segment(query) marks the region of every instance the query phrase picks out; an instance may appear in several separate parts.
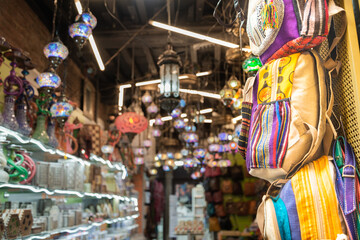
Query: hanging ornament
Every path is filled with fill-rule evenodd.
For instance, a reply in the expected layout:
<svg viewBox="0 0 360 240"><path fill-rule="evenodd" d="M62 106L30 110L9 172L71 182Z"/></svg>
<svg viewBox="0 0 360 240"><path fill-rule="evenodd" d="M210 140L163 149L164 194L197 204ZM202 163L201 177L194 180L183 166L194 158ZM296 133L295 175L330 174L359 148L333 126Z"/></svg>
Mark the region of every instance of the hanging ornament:
<svg viewBox="0 0 360 240"><path fill-rule="evenodd" d="M204 159L206 154L206 153L205 149L201 148L197 148L199 149L195 149L193 155L194 153L194 157L198 159Z"/></svg>
<svg viewBox="0 0 360 240"><path fill-rule="evenodd" d="M228 86L228 84L226 84L223 89L219 93L222 100L225 106L229 106L233 100L234 97L236 93L236 91Z"/></svg>
<svg viewBox="0 0 360 240"><path fill-rule="evenodd" d="M143 165L144 163L144 158L142 157L135 157L135 164L138 165Z"/></svg>
<svg viewBox="0 0 360 240"><path fill-rule="evenodd" d="M180 119L176 119L174 122L174 128L178 130L184 129L185 125L185 123L183 119L179 118Z"/></svg>
<svg viewBox="0 0 360 240"><path fill-rule="evenodd" d="M157 138L161 136L161 130L157 128L154 128L152 131L152 133L153 137Z"/></svg>
<svg viewBox="0 0 360 240"><path fill-rule="evenodd" d="M93 30L96 26L97 24L97 20L95 16L88 10L87 10L81 14L77 15L75 19L76 22L81 21L87 25Z"/></svg>
<svg viewBox="0 0 360 240"><path fill-rule="evenodd" d="M174 159L174 154L171 152L167 152L167 159Z"/></svg>
<svg viewBox="0 0 360 240"><path fill-rule="evenodd" d="M238 145L237 142L233 141L229 143L229 147L231 151L231 152L236 153L238 149Z"/></svg>
<svg viewBox="0 0 360 240"><path fill-rule="evenodd" d="M180 108L184 108L186 105L186 101L183 99L181 99L179 105Z"/></svg>
<svg viewBox="0 0 360 240"><path fill-rule="evenodd" d="M144 95L143 95L141 99L143 103L143 104L147 105L151 103L153 100L152 96L150 95L149 91L146 91Z"/></svg>
<svg viewBox="0 0 360 240"><path fill-rule="evenodd" d="M67 48L62 42L58 36L56 36L53 40L53 41L49 43L45 46L43 50L44 54L48 59L50 62L50 67L56 69L62 62L62 61L66 59L69 53L68 49Z"/></svg>
<svg viewBox="0 0 360 240"><path fill-rule="evenodd" d="M150 115L154 115L154 114L158 113L159 110L157 105L153 102L147 107L146 111L147 109L147 111Z"/></svg>
<svg viewBox="0 0 360 240"><path fill-rule="evenodd" d="M205 116L203 115L197 115L196 117L195 115L194 122L200 124L198 123L203 123L205 120Z"/></svg>
<svg viewBox="0 0 360 240"><path fill-rule="evenodd" d="M181 153L183 157L187 157L189 154L189 150L184 148L179 152Z"/></svg>
<svg viewBox="0 0 360 240"><path fill-rule="evenodd" d="M189 124L185 126L185 131L188 132L195 132L197 130L196 127L196 126Z"/></svg>
<svg viewBox="0 0 360 240"><path fill-rule="evenodd" d="M196 133L192 132L186 132L184 133L183 134L183 138L186 143L197 143L199 141L199 137Z"/></svg>
<svg viewBox="0 0 360 240"><path fill-rule="evenodd" d="M143 146L147 149L149 149L152 145L152 141L149 139L147 139L143 141Z"/></svg>
<svg viewBox="0 0 360 240"><path fill-rule="evenodd" d="M179 108L174 109L171 113L171 116L173 119L178 118L180 117L182 112L181 111Z"/></svg>
<svg viewBox="0 0 360 240"><path fill-rule="evenodd" d="M148 122L146 118L145 117L134 112L126 112L119 116L115 119L115 125L118 130L123 133L140 133L144 131L148 126Z"/></svg>
<svg viewBox="0 0 360 240"><path fill-rule="evenodd" d="M155 126L162 126L164 123L161 118L161 116L159 113L155 119L155 123L154 121Z"/></svg>
<svg viewBox="0 0 360 240"><path fill-rule="evenodd" d="M208 148L208 149L210 153L214 153L219 152L220 148L220 145L218 144L210 144Z"/></svg>
<svg viewBox="0 0 360 240"><path fill-rule="evenodd" d="M228 134L226 132L222 132L218 134L218 137L220 141L225 141L223 142L228 141Z"/></svg>
<svg viewBox="0 0 360 240"><path fill-rule="evenodd" d="M229 87L233 89L237 89L241 86L241 82L237 79L235 75L232 75L229 79L227 83Z"/></svg>
<svg viewBox="0 0 360 240"><path fill-rule="evenodd" d="M155 167L161 167L161 162L160 161L156 161L154 164Z"/></svg>
<svg viewBox="0 0 360 240"><path fill-rule="evenodd" d="M156 175L158 172L156 168L152 168L149 170L149 174L152 175Z"/></svg>
<svg viewBox="0 0 360 240"><path fill-rule="evenodd" d="M83 22L81 18L78 18L78 21L77 21L69 27L69 33L70 37L74 39L75 42L79 48L82 48L92 33L92 29L89 25L84 22Z"/></svg>
<svg viewBox="0 0 360 240"><path fill-rule="evenodd" d="M174 154L174 158L178 160L182 159L183 155L179 152L177 152Z"/></svg>
<svg viewBox="0 0 360 240"><path fill-rule="evenodd" d="M160 68L160 76L161 80L160 87L160 95L161 93L160 102L161 108L170 113L175 107L179 105L180 100L179 93L179 70L181 63L180 58L174 50L170 44L168 44L168 48L159 58L158 64Z"/></svg>
<svg viewBox="0 0 360 240"><path fill-rule="evenodd" d="M47 71L40 74L38 76L35 81L39 84L40 88L48 88L53 89L59 87L61 83L61 80L59 76L55 73L54 69L51 68L47 70Z"/></svg>
<svg viewBox="0 0 360 240"><path fill-rule="evenodd" d="M262 64L259 58L254 56L255 55L249 55L251 56L246 59L245 59L242 65L243 70L247 73L252 72L257 72L262 66Z"/></svg>

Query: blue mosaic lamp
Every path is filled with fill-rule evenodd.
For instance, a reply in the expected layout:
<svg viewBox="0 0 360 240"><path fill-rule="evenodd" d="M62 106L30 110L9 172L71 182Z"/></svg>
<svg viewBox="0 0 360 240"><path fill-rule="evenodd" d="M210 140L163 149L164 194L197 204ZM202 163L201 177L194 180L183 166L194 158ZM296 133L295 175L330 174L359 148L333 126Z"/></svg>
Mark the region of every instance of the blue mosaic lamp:
<svg viewBox="0 0 360 240"><path fill-rule="evenodd" d="M59 87L61 82L61 80L59 76L57 75L53 69L49 69L49 70L38 75L37 79L36 77L36 82L39 84L40 88L49 88L53 89Z"/></svg>
<svg viewBox="0 0 360 240"><path fill-rule="evenodd" d="M76 44L77 44L79 48L82 48L85 43L92 33L92 30L90 26L80 20L81 21L76 22L69 27L69 34L74 40Z"/></svg>
<svg viewBox="0 0 360 240"><path fill-rule="evenodd" d="M54 40L46 45L43 50L44 54L48 59L50 62L50 66L55 69L62 63L62 61L66 59L69 53L68 49L62 42L58 36L54 38Z"/></svg>
<svg viewBox="0 0 360 240"><path fill-rule="evenodd" d="M85 23L87 25L92 29L94 29L95 28L97 24L97 20L95 16L89 11L87 10L81 14L76 16L75 20L76 22L81 21Z"/></svg>

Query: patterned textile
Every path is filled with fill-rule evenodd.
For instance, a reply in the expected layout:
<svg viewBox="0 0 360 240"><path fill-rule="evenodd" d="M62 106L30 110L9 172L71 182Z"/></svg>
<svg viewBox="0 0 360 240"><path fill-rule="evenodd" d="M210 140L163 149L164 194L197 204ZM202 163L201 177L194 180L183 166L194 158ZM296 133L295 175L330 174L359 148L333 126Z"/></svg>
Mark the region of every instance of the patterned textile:
<svg viewBox="0 0 360 240"><path fill-rule="evenodd" d="M288 42L281 48L272 55L267 61L268 62L272 61L272 60L280 58L296 53L300 51L304 51L309 50L321 44L327 37L325 36L319 36L315 37L300 37L291 41Z"/></svg>
<svg viewBox="0 0 360 240"><path fill-rule="evenodd" d="M295 197L297 212L299 217L299 221L301 234L301 239L336 239L338 234L342 233L341 223L340 222L338 208L338 204L333 181L330 170L330 165L328 157L324 156L319 159L303 167L291 180L291 184Z"/></svg>
<svg viewBox="0 0 360 240"><path fill-rule="evenodd" d="M253 107L254 108L251 126L249 134L250 138L250 143L247 149L247 153L251 168L281 168L283 160L285 156L288 144L288 139L290 119L290 105L289 98L291 97L294 72L300 52L292 55L272 61L261 68L258 74L258 87L254 92L256 91L256 101Z"/></svg>
<svg viewBox="0 0 360 240"><path fill-rule="evenodd" d="M285 156L287 150L289 129L290 117L290 104L287 98L279 101L268 103L270 104L261 104L257 106L254 112L253 124L249 136L251 136L250 141L250 145L248 150L251 161L251 168L278 168L282 166L282 162Z"/></svg>
<svg viewBox="0 0 360 240"><path fill-rule="evenodd" d="M252 103L244 102L242 104L242 112L241 110L242 118L241 127L238 144L239 153L245 158L246 156L246 148L247 150L249 132L251 116L252 107Z"/></svg>
<svg viewBox="0 0 360 240"><path fill-rule="evenodd" d="M271 101L282 100L280 99L290 98L292 89L293 80L293 76L297 61L301 53L295 53L295 54L270 62L263 67L259 71L259 76L258 99L257 98L258 104L267 103Z"/></svg>
<svg viewBox="0 0 360 240"><path fill-rule="evenodd" d="M100 126L98 125L89 125L85 124L83 127L83 131L85 131L91 138L91 153L97 155L101 155L101 148L100 139L101 141L100 134Z"/></svg>

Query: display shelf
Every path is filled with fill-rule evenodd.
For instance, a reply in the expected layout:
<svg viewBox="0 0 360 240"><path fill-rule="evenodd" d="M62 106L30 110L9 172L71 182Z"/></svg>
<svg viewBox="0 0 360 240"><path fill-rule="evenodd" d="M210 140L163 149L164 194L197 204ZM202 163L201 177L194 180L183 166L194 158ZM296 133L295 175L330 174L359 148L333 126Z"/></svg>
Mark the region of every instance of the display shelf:
<svg viewBox="0 0 360 240"><path fill-rule="evenodd" d="M137 206L138 203L137 198L133 197L121 196L113 194L94 193L88 192L81 192L70 190L64 190L58 189L52 190L45 188L38 187L30 185L25 185L6 183L0 183L0 189L5 188L9 188L13 190L16 189L28 190L34 193L43 193L49 195L74 195L82 198L85 197L92 197L100 199L117 199L121 201L133 202Z"/></svg>
<svg viewBox="0 0 360 240"><path fill-rule="evenodd" d="M126 169L124 165L119 163L113 163L100 157L93 154L90 155L90 161L86 160L64 152L58 149L53 148L37 140L23 135L17 132L8 129L0 125L0 134L5 134L8 140L10 140L12 144L16 144L20 145L25 149L35 154L37 157L50 159L57 159L67 157L65 158L75 160L84 165L95 164L101 164L106 166L110 169L122 171L124 173L122 178L125 178L127 174Z"/></svg>
<svg viewBox="0 0 360 240"><path fill-rule="evenodd" d="M133 219L135 219L140 215L136 214L135 215L113 219L110 219L99 222L97 222L70 227L62 228L51 231L47 231L39 233L40 234L34 234L20 238L21 239L27 240L40 239L46 239L56 234L67 233L73 234L82 231L87 231L94 227L98 227L102 225L103 224L111 224L128 220ZM137 227L137 224L124 228L124 231L129 231Z"/></svg>

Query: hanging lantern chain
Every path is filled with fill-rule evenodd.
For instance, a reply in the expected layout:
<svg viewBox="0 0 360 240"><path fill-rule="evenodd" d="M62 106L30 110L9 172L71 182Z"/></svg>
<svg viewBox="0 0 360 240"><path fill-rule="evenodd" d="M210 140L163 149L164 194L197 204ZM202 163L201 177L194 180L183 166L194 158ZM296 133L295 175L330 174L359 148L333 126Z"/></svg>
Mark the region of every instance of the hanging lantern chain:
<svg viewBox="0 0 360 240"><path fill-rule="evenodd" d="M54 0L54 11L52 23L52 35L51 33L52 40L55 36L56 22L57 11L58 5L58 1L56 0Z"/></svg>

